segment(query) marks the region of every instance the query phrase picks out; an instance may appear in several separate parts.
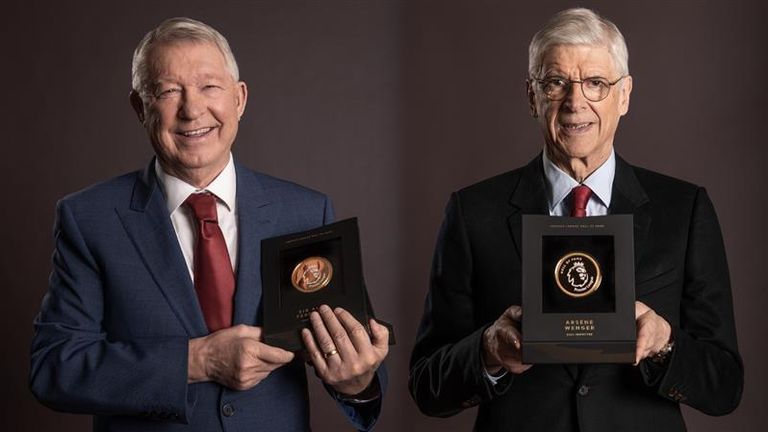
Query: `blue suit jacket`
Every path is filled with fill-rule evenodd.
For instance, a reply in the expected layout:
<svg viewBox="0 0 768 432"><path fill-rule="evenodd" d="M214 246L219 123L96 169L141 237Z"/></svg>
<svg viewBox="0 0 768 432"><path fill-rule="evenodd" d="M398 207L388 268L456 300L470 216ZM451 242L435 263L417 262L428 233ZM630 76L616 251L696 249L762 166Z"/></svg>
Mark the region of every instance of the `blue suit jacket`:
<svg viewBox="0 0 768 432"><path fill-rule="evenodd" d="M30 381L33 393L42 403L57 410L94 415L94 430L101 431L286 431L309 431L309 410L305 367L300 359L275 371L249 391L234 391L214 383L187 384L187 340L209 334L152 165L146 169L119 177L64 198L58 203L55 227L55 250L49 288L37 318L32 346ZM323 194L237 166L237 208L239 244L234 317L234 324L261 325L260 243L262 239L317 227L334 219L330 200ZM380 409L380 400L359 406L339 404L356 428L367 429L374 424ZM378 377L383 388L386 381L382 367Z"/></svg>

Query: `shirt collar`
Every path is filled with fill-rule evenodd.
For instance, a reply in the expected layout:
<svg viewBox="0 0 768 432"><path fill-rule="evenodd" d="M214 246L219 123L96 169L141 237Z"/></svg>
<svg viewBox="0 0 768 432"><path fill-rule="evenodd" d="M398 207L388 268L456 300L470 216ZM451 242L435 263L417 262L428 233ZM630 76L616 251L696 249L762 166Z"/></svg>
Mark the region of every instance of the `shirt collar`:
<svg viewBox="0 0 768 432"><path fill-rule="evenodd" d="M575 186L579 185L579 183L549 160L544 150L543 155L543 162L545 175L547 182L547 189L549 204L550 213L564 200ZM593 192L594 196L602 202L606 208L610 207L612 187L615 174L616 162L614 149L612 149L609 158L582 183L589 187Z"/></svg>
<svg viewBox="0 0 768 432"><path fill-rule="evenodd" d="M203 189L199 189L189 184L178 178L166 173L162 168L156 157L155 162L155 171L165 195L168 212L172 214L177 208L181 206L190 195L197 192L208 191L217 197L230 212L234 212L236 192L236 174L232 154L230 153L229 161L222 171L208 186Z"/></svg>

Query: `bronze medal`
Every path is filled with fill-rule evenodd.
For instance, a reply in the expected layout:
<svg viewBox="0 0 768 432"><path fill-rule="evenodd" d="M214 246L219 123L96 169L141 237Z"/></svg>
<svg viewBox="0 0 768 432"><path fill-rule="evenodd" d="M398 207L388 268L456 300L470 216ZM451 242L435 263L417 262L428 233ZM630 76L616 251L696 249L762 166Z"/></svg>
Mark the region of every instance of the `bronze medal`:
<svg viewBox="0 0 768 432"><path fill-rule="evenodd" d="M291 280L293 287L304 293L311 293L325 288L331 281L333 274L333 267L330 261L322 257L313 256L300 261L295 267L291 275Z"/></svg>
<svg viewBox="0 0 768 432"><path fill-rule="evenodd" d="M571 252L562 257L557 263L554 270L554 274L556 282L561 291L568 296L577 298L589 296L595 292L601 284L602 276L599 264L591 255L583 252Z"/></svg>

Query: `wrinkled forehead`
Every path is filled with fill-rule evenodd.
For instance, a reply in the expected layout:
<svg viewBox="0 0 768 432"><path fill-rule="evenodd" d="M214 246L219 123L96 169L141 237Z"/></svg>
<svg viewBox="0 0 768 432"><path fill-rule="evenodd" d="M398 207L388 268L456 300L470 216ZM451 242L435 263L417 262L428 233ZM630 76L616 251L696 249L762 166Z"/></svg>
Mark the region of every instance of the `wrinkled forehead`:
<svg viewBox="0 0 768 432"><path fill-rule="evenodd" d="M218 72L230 75L225 56L218 46L212 42L193 39L184 39L166 42L162 42L152 45L147 53L147 67L149 82L154 81L173 66L180 64L187 66L193 65L204 68L210 73ZM185 72L194 72L189 69Z"/></svg>
<svg viewBox="0 0 768 432"><path fill-rule="evenodd" d="M547 47L541 56L541 74L548 75L553 73L578 75L582 78L589 76L595 76L614 77L619 69L608 46L601 44L556 44Z"/></svg>

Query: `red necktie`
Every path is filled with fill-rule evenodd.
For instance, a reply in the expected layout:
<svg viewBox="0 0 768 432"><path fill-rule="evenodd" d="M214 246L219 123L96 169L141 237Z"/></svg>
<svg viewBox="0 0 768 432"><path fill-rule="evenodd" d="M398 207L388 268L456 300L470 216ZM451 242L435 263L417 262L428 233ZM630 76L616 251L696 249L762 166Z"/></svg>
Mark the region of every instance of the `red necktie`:
<svg viewBox="0 0 768 432"><path fill-rule="evenodd" d="M207 192L190 195L185 202L192 210L197 220L197 242L194 252L194 283L200 305L210 333L231 326L232 322L233 297L235 289L235 281L227 246L218 222L215 196Z"/></svg>
<svg viewBox="0 0 768 432"><path fill-rule="evenodd" d="M573 188L571 193L572 195L572 202L571 217L586 217L586 207L592 192L590 188L584 185L580 185Z"/></svg>

